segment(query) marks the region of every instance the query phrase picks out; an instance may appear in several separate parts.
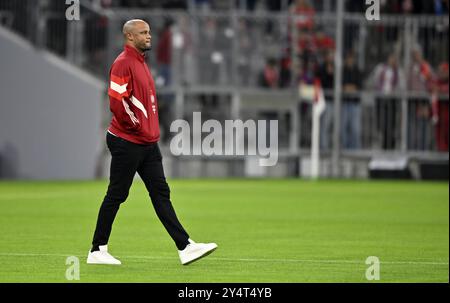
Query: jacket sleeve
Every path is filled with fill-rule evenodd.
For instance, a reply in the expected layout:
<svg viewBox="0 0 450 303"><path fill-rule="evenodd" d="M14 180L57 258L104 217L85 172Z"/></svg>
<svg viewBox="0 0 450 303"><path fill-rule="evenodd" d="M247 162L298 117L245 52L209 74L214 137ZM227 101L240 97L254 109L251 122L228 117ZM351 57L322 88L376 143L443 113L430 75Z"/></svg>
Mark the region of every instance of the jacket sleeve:
<svg viewBox="0 0 450 303"><path fill-rule="evenodd" d="M136 132L141 128L141 124L132 110L130 106L131 102L130 99L133 89L132 85L130 68L123 62L115 62L112 67L110 73L110 82L108 92L110 103L110 109L119 124L123 126L127 130L131 132Z"/></svg>

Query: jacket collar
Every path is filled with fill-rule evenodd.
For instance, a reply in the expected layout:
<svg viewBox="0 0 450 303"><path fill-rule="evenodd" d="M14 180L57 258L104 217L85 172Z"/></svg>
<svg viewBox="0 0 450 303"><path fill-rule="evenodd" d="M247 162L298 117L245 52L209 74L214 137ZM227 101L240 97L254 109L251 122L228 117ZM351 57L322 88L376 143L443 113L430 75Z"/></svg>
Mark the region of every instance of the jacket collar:
<svg viewBox="0 0 450 303"><path fill-rule="evenodd" d="M137 50L134 47L127 45L124 46L124 51L128 54L129 54L137 59L141 62L144 62L145 58L145 54L146 53L142 54Z"/></svg>

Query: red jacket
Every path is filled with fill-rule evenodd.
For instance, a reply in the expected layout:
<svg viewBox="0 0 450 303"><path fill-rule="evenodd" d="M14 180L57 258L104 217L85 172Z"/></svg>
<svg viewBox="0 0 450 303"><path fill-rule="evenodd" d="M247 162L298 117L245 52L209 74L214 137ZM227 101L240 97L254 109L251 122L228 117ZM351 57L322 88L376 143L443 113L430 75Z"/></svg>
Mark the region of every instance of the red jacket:
<svg viewBox="0 0 450 303"><path fill-rule="evenodd" d="M110 70L110 85L108 91L110 102L110 109L113 115L109 128L109 132L126 140L139 144L146 144L159 141L160 133L158 117L158 109L154 81L150 71L145 61L145 56L141 54L134 48L126 45L123 52L116 58Z"/></svg>

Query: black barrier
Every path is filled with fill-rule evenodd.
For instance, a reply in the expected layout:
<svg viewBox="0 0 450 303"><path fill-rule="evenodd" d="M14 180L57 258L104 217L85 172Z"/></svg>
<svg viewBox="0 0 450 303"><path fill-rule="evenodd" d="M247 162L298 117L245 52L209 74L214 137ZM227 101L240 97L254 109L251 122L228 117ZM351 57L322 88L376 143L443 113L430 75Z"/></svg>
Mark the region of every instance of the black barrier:
<svg viewBox="0 0 450 303"><path fill-rule="evenodd" d="M424 163L420 164L420 175L422 180L449 180L449 167L448 160L447 162L441 163Z"/></svg>

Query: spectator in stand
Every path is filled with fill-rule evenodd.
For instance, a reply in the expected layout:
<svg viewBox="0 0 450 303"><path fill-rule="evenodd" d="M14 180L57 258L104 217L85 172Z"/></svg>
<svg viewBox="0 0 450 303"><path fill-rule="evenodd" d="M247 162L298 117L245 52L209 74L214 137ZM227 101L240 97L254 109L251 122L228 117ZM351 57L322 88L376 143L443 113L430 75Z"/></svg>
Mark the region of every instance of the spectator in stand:
<svg viewBox="0 0 450 303"><path fill-rule="evenodd" d="M307 61L311 60L311 57L313 57L313 34L315 10L314 9L307 0L295 0L295 2L291 5L289 9L290 13L294 19L289 21L289 42L293 41L296 36L296 44L297 50L295 50L297 56L298 56L303 60L302 64L307 65Z"/></svg>
<svg viewBox="0 0 450 303"><path fill-rule="evenodd" d="M300 60L302 60L304 65L306 66L307 62L313 60L316 56L317 54L315 52L316 48L315 48L313 32L309 31L304 31L300 33L299 32L298 43L298 51L297 55L299 56Z"/></svg>
<svg viewBox="0 0 450 303"><path fill-rule="evenodd" d="M334 51L329 51L326 56L323 64L319 67L317 75L320 80L323 89L326 102L325 110L322 115L321 119L320 138L320 147L324 150L328 150L331 146L331 136L333 117L333 97L327 94L327 90L332 90L334 87Z"/></svg>
<svg viewBox="0 0 450 303"><path fill-rule="evenodd" d="M314 52L320 63L322 63L325 59L328 53L335 50L335 42L330 36L326 35L326 34L322 28L318 28L313 37L312 36L313 42L313 48Z"/></svg>
<svg viewBox="0 0 450 303"><path fill-rule="evenodd" d="M172 42L172 35L171 28L174 22L170 19L167 19L165 22L163 27L159 35L160 39L157 46L156 53L156 57L158 68L159 75L164 79L164 86L167 86L171 84L171 76Z"/></svg>
<svg viewBox="0 0 450 303"><path fill-rule="evenodd" d="M433 85L432 104L432 119L435 129L435 133L436 147L438 151L448 152L449 140L449 66L448 62L444 62L439 65L437 73L437 77Z"/></svg>
<svg viewBox="0 0 450 303"><path fill-rule="evenodd" d="M426 91L430 91L432 82L433 74L432 69L429 63L424 59L420 48L417 47L412 50L411 56L412 54L412 64L409 71L408 84L408 89L415 91L421 92Z"/></svg>
<svg viewBox="0 0 450 303"><path fill-rule="evenodd" d="M404 14L409 14L413 13L414 9L414 5L415 7L413 0L403 0L401 4L401 12Z"/></svg>
<svg viewBox="0 0 450 303"><path fill-rule="evenodd" d="M261 87L270 88L277 88L279 83L279 72L277 66L277 61L273 58L269 58L267 61L265 66L262 72L260 73L259 78L259 84Z"/></svg>
<svg viewBox="0 0 450 303"><path fill-rule="evenodd" d="M226 49L223 46L224 41L226 41L221 33L223 32L218 28L217 19L209 17L208 17L200 22L201 29L199 33L198 41L201 41L201 47L196 55L198 59L198 70L201 71L198 76L201 84L206 85L214 85L219 84L220 72L220 65L223 64L223 60L221 50Z"/></svg>
<svg viewBox="0 0 450 303"><path fill-rule="evenodd" d="M408 137L408 147L412 149L421 150L425 150L431 148L430 143L431 143L429 135L431 131L429 122L430 118L430 106L429 97L425 95L431 91L432 78L433 78L432 70L430 65L423 57L421 50L415 47L412 51L412 61L408 73L408 89L414 92L423 93L417 97L409 100Z"/></svg>
<svg viewBox="0 0 450 303"><path fill-rule="evenodd" d="M300 66L298 67L300 71L298 82L301 84L313 85L316 77L316 66L314 61L313 60L309 60L309 61L300 62Z"/></svg>
<svg viewBox="0 0 450 303"><path fill-rule="evenodd" d="M343 33L344 31L343 49L343 53L348 53L352 51L355 47L356 37L360 36L360 27L351 22L344 22L344 26ZM365 14L368 6L365 3L365 1L357 0L346 0L346 12L353 13Z"/></svg>
<svg viewBox="0 0 450 303"><path fill-rule="evenodd" d="M361 112L360 97L354 94L360 92L362 81L362 74L355 62L354 54L350 51L345 58L345 61L343 69L343 93L341 135L342 147L346 149L357 149L361 147Z"/></svg>
<svg viewBox="0 0 450 303"><path fill-rule="evenodd" d="M85 67L91 71L99 75L102 74L107 67L104 59L106 56L107 34L108 24L108 20L106 16L97 15L93 14L89 14L83 18L86 21L84 29L84 41L88 56L85 56L89 59L86 62Z"/></svg>
<svg viewBox="0 0 450 303"><path fill-rule="evenodd" d="M297 16L295 23L299 30L309 30L309 31L313 29L314 25L315 10L308 0L295 0L295 2L291 5L290 9L290 13Z"/></svg>
<svg viewBox="0 0 450 303"><path fill-rule="evenodd" d="M241 86L246 86L250 85L252 77L251 68L251 64L252 54L254 50L254 45L253 41L254 37L252 37L251 32L249 25L249 21L243 18L238 21L238 34L236 38L236 42L238 46L239 51L237 60L238 68L238 78L235 83Z"/></svg>
<svg viewBox="0 0 450 303"><path fill-rule="evenodd" d="M303 146L311 144L311 139L310 134L312 114L312 102L300 102L299 111L300 109L300 128L303 130L300 135L300 145ZM297 69L300 71L298 80L296 79L301 88L302 86L311 87L314 83L317 77L316 74L316 63L312 60L307 61L299 61L297 66L293 65L293 69Z"/></svg>
<svg viewBox="0 0 450 303"><path fill-rule="evenodd" d="M376 108L377 126L380 138L380 144L382 149L395 149L400 133L399 123L400 119L398 116L399 112L399 105L400 101L398 97L391 95L398 92L405 87L405 75L398 63L398 57L394 54L390 54L387 61L377 65L373 73L373 87L377 93L376 100Z"/></svg>
<svg viewBox="0 0 450 303"><path fill-rule="evenodd" d="M329 36L325 34L324 30L319 28L316 33L314 37L314 42L317 49L322 50L328 51L336 49L335 48L335 43L333 39Z"/></svg>
<svg viewBox="0 0 450 303"><path fill-rule="evenodd" d="M288 53L286 52L280 60L280 64L279 83L279 87L281 88L285 88L290 86L292 77L291 70L291 59Z"/></svg>
<svg viewBox="0 0 450 303"><path fill-rule="evenodd" d="M166 19L163 27L158 35L159 39L156 50L156 58L158 75L156 83L162 86L170 86L172 83L171 75L172 57L172 25L175 23L170 19ZM161 142L167 143L170 138L170 124L173 119L174 97L172 94L164 94L159 96L159 113L161 128Z"/></svg>

